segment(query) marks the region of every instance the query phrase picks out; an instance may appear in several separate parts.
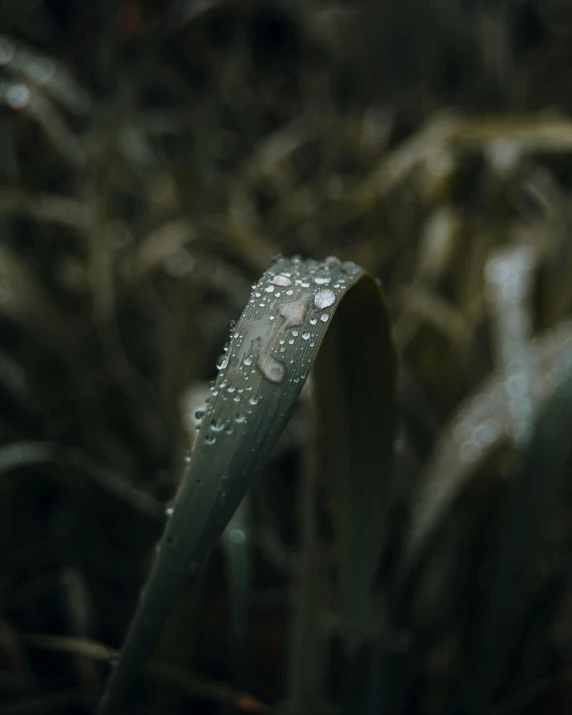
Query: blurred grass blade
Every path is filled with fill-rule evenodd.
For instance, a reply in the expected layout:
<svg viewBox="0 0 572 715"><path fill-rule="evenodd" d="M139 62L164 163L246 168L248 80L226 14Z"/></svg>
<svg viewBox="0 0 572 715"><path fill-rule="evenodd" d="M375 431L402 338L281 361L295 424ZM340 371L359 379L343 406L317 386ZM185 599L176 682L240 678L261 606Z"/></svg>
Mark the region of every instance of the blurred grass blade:
<svg viewBox="0 0 572 715"><path fill-rule="evenodd" d="M234 644L234 685L241 688L245 688L251 675L251 660L248 644L248 612L251 583L251 562L250 499L248 493L236 510L223 533L222 546L228 564L229 586L232 614L232 624Z"/></svg>
<svg viewBox="0 0 572 715"><path fill-rule="evenodd" d="M532 334L532 328L529 308L536 258L536 254L531 246L519 245L502 251L489 260L485 269L487 292L495 318L495 331L496 363L504 371L508 410L510 414L514 441L518 444L526 440L530 433L534 411L532 389L535 373L535 357L529 345Z"/></svg>
<svg viewBox="0 0 572 715"><path fill-rule="evenodd" d="M505 385L505 375L501 370L496 372L463 403L438 442L433 457L420 480L419 491L413 506L411 523L405 547L403 568L409 570L420 555L444 516L480 464L504 442L513 440L514 432ZM535 355L533 359L537 367L537 376L533 389L535 399L541 401L546 398L554 386L553 382L565 369L572 346L572 323L565 321L546 336L533 342L531 349Z"/></svg>
<svg viewBox="0 0 572 715"><path fill-rule="evenodd" d="M474 713L483 712L491 703L502 683L509 660L514 654L515 636L524 626L522 619L530 600L531 590L545 543L552 513L557 504L565 473L572 451L572 352L568 351L565 371L558 386L541 410L531 442L522 455L523 469L514 483L509 500L504 532L496 567L496 576L486 618L482 656L482 676L477 696L472 701Z"/></svg>
<svg viewBox="0 0 572 715"><path fill-rule="evenodd" d="M325 475L341 496L341 480L347 483L345 515L338 509L338 523L343 522L343 531L337 535L343 557L341 561L345 584L355 583L350 608L353 633L359 629L358 607L366 602L375 564L381 508L377 501L378 483L387 480L393 435L393 356L381 291L375 280L354 264L331 258L322 263L295 258L278 260L258 282L232 336L228 351L218 360L219 374L169 521L160 544L150 579L143 590L117 665L112 674L98 712L103 715L117 710L136 672L150 654L182 582L191 576L223 531L255 477L259 473L285 427L322 343L316 373L319 400L325 400L319 411L326 421L323 431Z"/></svg>

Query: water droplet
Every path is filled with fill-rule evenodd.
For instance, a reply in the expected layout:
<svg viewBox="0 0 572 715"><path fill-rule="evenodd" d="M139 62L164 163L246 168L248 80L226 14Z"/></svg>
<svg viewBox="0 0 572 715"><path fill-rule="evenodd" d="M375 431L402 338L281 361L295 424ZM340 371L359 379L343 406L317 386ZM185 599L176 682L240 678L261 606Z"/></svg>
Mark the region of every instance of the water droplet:
<svg viewBox="0 0 572 715"><path fill-rule="evenodd" d="M292 296L294 292L294 291L290 289L291 290L289 290L284 293L288 296Z"/></svg>
<svg viewBox="0 0 572 715"><path fill-rule="evenodd" d="M279 274L275 276L274 276L271 282L272 284L280 286L288 286L292 285L292 282L290 278L283 274Z"/></svg>
<svg viewBox="0 0 572 715"><path fill-rule="evenodd" d="M341 268L344 272L351 276L354 276L360 270L359 268L354 262L350 261L345 261L347 262L342 263Z"/></svg>
<svg viewBox="0 0 572 715"><path fill-rule="evenodd" d="M231 320L229 324L229 330L232 331L236 328L237 324L237 321L235 320Z"/></svg>
<svg viewBox="0 0 572 715"><path fill-rule="evenodd" d="M292 336L295 337L296 337L300 334L299 333L297 330L293 330L292 332Z"/></svg>
<svg viewBox="0 0 572 715"><path fill-rule="evenodd" d="M223 420L219 418L216 418L211 421L211 429L214 431L219 432L223 430L224 428L224 424Z"/></svg>
<svg viewBox="0 0 572 715"><path fill-rule="evenodd" d="M528 383L526 377L526 375L517 373L509 377L506 383L505 388L508 395L512 397L517 397L521 395L526 394Z"/></svg>
<svg viewBox="0 0 572 715"><path fill-rule="evenodd" d="M216 442L216 438L215 436L211 434L207 434L205 437L205 443L210 446L211 446Z"/></svg>
<svg viewBox="0 0 572 715"><path fill-rule="evenodd" d="M174 511L174 506L172 502L167 504L164 511L165 517L171 517Z"/></svg>
<svg viewBox="0 0 572 715"><path fill-rule="evenodd" d="M329 269L336 269L340 267L340 265L341 261L336 257L332 256L328 256L325 260L325 263Z"/></svg>
<svg viewBox="0 0 572 715"><path fill-rule="evenodd" d="M326 323L329 319L329 315L325 313L320 316L321 323L322 322Z"/></svg>
<svg viewBox="0 0 572 715"><path fill-rule="evenodd" d="M185 464L189 464L191 461L191 452L190 450L186 452L184 459Z"/></svg>
<svg viewBox="0 0 572 715"><path fill-rule="evenodd" d="M6 103L13 109L23 109L28 103L30 99L30 89L24 84L17 83L15 84L11 84L5 93Z"/></svg>
<svg viewBox="0 0 572 715"><path fill-rule="evenodd" d="M223 370L228 364L228 359L226 355L222 355L217 359L216 366L218 370Z"/></svg>
<svg viewBox="0 0 572 715"><path fill-rule="evenodd" d="M235 421L237 424L241 424L245 423L246 419L245 415L242 413L237 413L235 417Z"/></svg>
<svg viewBox="0 0 572 715"><path fill-rule="evenodd" d="M273 285L269 285L265 287L265 292L269 293L273 293L274 291L275 290Z"/></svg>
<svg viewBox="0 0 572 715"><path fill-rule="evenodd" d="M245 357L243 361L244 365L248 366L252 365L253 360L252 359L252 358L248 356L246 357Z"/></svg>
<svg viewBox="0 0 572 715"><path fill-rule="evenodd" d="M474 440L479 447L483 448L489 446L501 432L501 428L499 423L493 419L489 419L477 427L474 434Z"/></svg>
<svg viewBox="0 0 572 715"><path fill-rule="evenodd" d="M195 411L195 418L200 421L201 420L202 420L205 414L205 410L202 408L200 408Z"/></svg>
<svg viewBox="0 0 572 715"><path fill-rule="evenodd" d="M317 292L314 297L314 305L318 308L322 309L331 306L335 301L336 296L332 289L324 289Z"/></svg>
<svg viewBox="0 0 572 715"><path fill-rule="evenodd" d="M283 362L280 361L270 355L266 355L259 358L257 366L262 373L264 377L272 383L279 384L284 380L286 373L286 367Z"/></svg>
<svg viewBox="0 0 572 715"><path fill-rule="evenodd" d="M323 273L320 273L315 276L314 277L314 282L318 285L326 285L330 283L332 278L328 275Z"/></svg>
<svg viewBox="0 0 572 715"><path fill-rule="evenodd" d="M230 394L232 394L236 391L236 387L231 385L227 388L227 392Z"/></svg>
<svg viewBox="0 0 572 715"><path fill-rule="evenodd" d="M249 404L253 406L254 406L258 403L260 399L259 396L255 395L252 395L249 400Z"/></svg>
<svg viewBox="0 0 572 715"><path fill-rule="evenodd" d="M297 326L303 323L308 304L309 296L304 296L303 298L281 305L279 309L279 313L284 319L284 329Z"/></svg>
<svg viewBox="0 0 572 715"><path fill-rule="evenodd" d="M232 529L229 534L229 538L232 543L239 546L244 544L246 541L246 539L244 531L240 529Z"/></svg>
<svg viewBox="0 0 572 715"><path fill-rule="evenodd" d="M301 337L305 340L308 340L311 336L312 335L308 332L304 332Z"/></svg>
<svg viewBox="0 0 572 715"><path fill-rule="evenodd" d="M315 318L311 318L313 319L309 319L311 320L309 321L311 325L316 325L317 323L317 319Z"/></svg>

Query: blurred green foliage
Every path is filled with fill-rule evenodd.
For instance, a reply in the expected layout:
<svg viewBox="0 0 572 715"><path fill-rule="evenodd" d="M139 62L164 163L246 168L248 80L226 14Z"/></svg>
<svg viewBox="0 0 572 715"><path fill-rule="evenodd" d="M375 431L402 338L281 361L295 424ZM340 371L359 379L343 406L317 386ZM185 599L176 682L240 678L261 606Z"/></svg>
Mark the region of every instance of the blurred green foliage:
<svg viewBox="0 0 572 715"><path fill-rule="evenodd" d="M559 445L550 444L538 407L560 401L569 366L572 251L571 241L572 123L568 120L572 9L566 0L408 0L327 5L322 2L106 0L0 0L0 713L91 712L130 620L193 436L193 412L202 402L232 319L237 319L256 280L277 252L355 261L381 279L389 302L400 371L398 389L401 418L388 544L379 568L370 639L359 654L349 657L340 646L343 625L328 575L335 565L330 506L323 498L320 551L326 564L319 611L328 689L320 711L348 713L567 713L570 709L570 479L565 430L554 430ZM304 398L252 494L249 669L237 676L228 574L224 549L217 549L174 611L152 667L128 712L261 712L284 705L296 689L285 674L291 637L291 593L303 556L299 516L312 414ZM502 574L507 561L515 564L517 591ZM538 510L523 486L538 481ZM482 661L491 648L499 655L494 665ZM349 672L351 686L341 693L341 674Z"/></svg>

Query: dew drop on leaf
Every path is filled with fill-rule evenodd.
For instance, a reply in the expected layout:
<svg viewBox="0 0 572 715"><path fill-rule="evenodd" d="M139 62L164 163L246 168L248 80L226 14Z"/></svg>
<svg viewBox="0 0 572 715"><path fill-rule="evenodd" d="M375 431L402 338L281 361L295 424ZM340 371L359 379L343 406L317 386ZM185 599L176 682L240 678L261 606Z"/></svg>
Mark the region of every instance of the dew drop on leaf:
<svg viewBox="0 0 572 715"><path fill-rule="evenodd" d="M329 289L324 289L317 292L314 297L314 304L317 308L322 309L331 306L335 301L336 296L333 290Z"/></svg>
<svg viewBox="0 0 572 715"><path fill-rule="evenodd" d="M283 304L279 309L279 313L284 319L284 329L301 325L304 321L309 298L307 295L297 300Z"/></svg>
<svg viewBox="0 0 572 715"><path fill-rule="evenodd" d="M246 539L244 531L240 529L231 529L229 536L231 542L236 545L243 545L246 541Z"/></svg>
<svg viewBox="0 0 572 715"><path fill-rule="evenodd" d="M257 365L258 368L264 377L269 381L276 384L280 384L284 379L286 375L286 367L284 363L270 355L266 355L259 358Z"/></svg>
<svg viewBox="0 0 572 715"><path fill-rule="evenodd" d="M345 261L347 262L342 263L341 267L344 272L351 276L355 275L359 270L359 267L354 262L350 261Z"/></svg>
<svg viewBox="0 0 572 715"><path fill-rule="evenodd" d="M280 286L288 286L292 285L292 282L290 278L283 274L279 274L275 276L274 276L271 282L272 284Z"/></svg>
<svg viewBox="0 0 572 715"><path fill-rule="evenodd" d="M314 283L318 285L326 285L330 283L332 278L328 275L323 273L319 273L314 276Z"/></svg>

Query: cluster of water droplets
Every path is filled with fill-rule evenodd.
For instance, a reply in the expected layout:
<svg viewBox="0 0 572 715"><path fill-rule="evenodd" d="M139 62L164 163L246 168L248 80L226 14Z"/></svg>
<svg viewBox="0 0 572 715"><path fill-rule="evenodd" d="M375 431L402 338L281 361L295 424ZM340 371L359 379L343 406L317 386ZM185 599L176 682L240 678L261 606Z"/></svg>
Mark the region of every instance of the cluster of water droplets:
<svg viewBox="0 0 572 715"><path fill-rule="evenodd" d="M211 395L206 408L194 413L197 420L208 420L201 427L204 434L204 444L208 447L215 445L219 439L246 424L253 408L263 399L260 390L260 378L273 385L281 385L287 378L298 384L303 378L298 371L289 372L295 361L301 359L307 374L311 361L311 349L315 347L319 334L319 326L328 322L340 294L361 270L356 264L331 257L321 262L295 257L289 260L281 258L253 287L251 298L238 325L234 320L230 325L230 341L217 361L218 377L211 384ZM236 408L231 416L224 419L209 416L210 407L221 401Z"/></svg>

